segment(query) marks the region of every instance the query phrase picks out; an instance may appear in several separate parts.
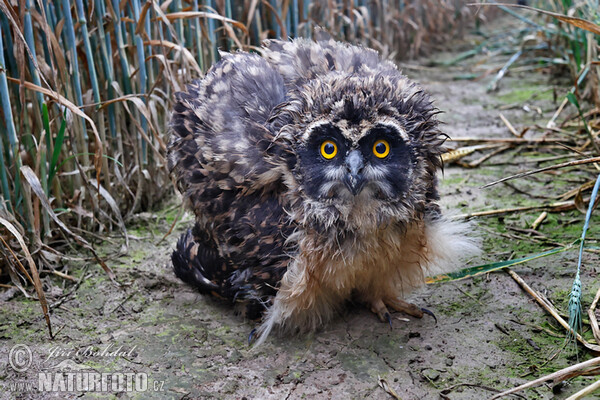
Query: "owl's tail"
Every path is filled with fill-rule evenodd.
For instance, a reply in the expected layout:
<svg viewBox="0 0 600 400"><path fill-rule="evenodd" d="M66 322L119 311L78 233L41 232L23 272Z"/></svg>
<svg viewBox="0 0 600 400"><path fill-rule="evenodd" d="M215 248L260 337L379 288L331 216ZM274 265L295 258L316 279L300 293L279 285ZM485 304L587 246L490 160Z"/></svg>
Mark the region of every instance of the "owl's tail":
<svg viewBox="0 0 600 400"><path fill-rule="evenodd" d="M172 254L171 258L175 274L179 278L183 281L197 288L204 293L210 293L219 294L221 287L207 278L207 272L206 268L214 267L215 260L211 259L210 249L204 248L206 247L196 241L190 228L179 238L176 249Z"/></svg>
<svg viewBox="0 0 600 400"><path fill-rule="evenodd" d="M456 220L453 220L447 217L440 216L427 221L425 233L427 237L428 248L428 252L427 256L429 264L426 272L431 276L455 271L463 267L463 262L469 258L480 254L481 239L476 236L475 227L473 223Z"/></svg>

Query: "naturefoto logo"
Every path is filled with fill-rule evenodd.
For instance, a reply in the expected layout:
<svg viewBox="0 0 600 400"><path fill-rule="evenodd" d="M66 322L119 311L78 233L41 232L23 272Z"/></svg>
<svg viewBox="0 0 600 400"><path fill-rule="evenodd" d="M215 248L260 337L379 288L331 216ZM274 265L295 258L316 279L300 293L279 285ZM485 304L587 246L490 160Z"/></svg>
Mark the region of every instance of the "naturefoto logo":
<svg viewBox="0 0 600 400"><path fill-rule="evenodd" d="M90 346L82 349L67 349L56 346L50 349L45 355L41 363L34 363L34 353L28 345L18 344L10 349L8 362L11 368L21 376L25 375L23 380L10 382L8 389L14 392L107 392L113 393L128 392L162 391L164 381L149 381L148 374L143 372L121 371L107 373L94 371L87 366L65 357L75 357L80 358L89 357L100 358L131 357L136 347L128 350L121 347L116 348L110 345L102 349L96 349ZM38 371L33 371L35 366Z"/></svg>
<svg viewBox="0 0 600 400"><path fill-rule="evenodd" d="M88 371L66 372L40 372L38 376L38 390L44 392L109 392L113 393L126 392L144 392L148 390L148 378L146 373L100 373L93 371Z"/></svg>

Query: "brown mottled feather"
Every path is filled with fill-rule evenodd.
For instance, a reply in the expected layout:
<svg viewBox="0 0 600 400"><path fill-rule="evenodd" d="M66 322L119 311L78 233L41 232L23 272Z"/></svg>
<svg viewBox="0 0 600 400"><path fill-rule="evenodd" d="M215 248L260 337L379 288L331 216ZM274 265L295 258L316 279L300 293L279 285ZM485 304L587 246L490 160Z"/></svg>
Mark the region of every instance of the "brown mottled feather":
<svg viewBox="0 0 600 400"><path fill-rule="evenodd" d="M443 219L437 205L436 172L440 167L445 136L439 129L434 105L418 85L402 75L392 63L380 59L375 51L328 40L316 42L300 39L289 42L267 41L261 56L241 52L224 55L222 60L211 68L204 79L195 82L176 96L169 147L169 166L184 197L197 217L195 227L182 236L173 255L174 272L183 280L206 292L245 304L248 316L257 317L264 312L259 343L276 327L286 331L312 330L327 320L351 293L358 293L359 298L370 304L392 303L423 282L424 273L453 269L458 259L477 250L474 242L465 235L466 226ZM354 196L345 182L350 153L360 154L362 172L367 184ZM329 161L318 156L318 146L328 137L340 145L340 156ZM370 149L376 137L386 137L393 149L385 160L374 159Z"/></svg>

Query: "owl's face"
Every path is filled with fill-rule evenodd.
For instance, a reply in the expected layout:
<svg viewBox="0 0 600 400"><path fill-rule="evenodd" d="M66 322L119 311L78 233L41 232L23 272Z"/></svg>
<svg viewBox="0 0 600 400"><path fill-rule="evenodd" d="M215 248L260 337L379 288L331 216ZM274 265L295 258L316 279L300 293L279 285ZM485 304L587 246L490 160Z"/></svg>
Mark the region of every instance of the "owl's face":
<svg viewBox="0 0 600 400"><path fill-rule="evenodd" d="M298 149L298 153L303 180L304 192L311 198L320 202L343 205L368 200L390 201L400 199L406 196L411 183L414 159L408 135L397 121L390 117L369 121L362 120L356 125L347 120L332 121L325 119L309 125L305 133L304 144Z"/></svg>
<svg viewBox="0 0 600 400"><path fill-rule="evenodd" d="M282 110L282 126L279 137L289 143L290 155L288 166L294 177L300 198L295 204L302 205L292 210L293 217L300 223L321 227L341 226L345 229L367 229L391 222L406 224L422 215L428 201L436 198L435 172L441 165L440 156L445 137L438 129L434 116L436 112L429 98L418 86L396 72L392 75L362 76L333 75L323 80L313 80L291 96L289 103Z"/></svg>

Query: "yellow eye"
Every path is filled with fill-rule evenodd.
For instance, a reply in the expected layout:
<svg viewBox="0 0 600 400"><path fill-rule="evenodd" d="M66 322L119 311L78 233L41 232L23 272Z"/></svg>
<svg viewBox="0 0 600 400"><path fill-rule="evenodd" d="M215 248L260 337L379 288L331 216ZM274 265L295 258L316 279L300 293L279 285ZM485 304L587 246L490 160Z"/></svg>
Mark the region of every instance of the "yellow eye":
<svg viewBox="0 0 600 400"><path fill-rule="evenodd" d="M377 140L374 144L373 148L373 152L377 158L383 158L387 157L390 151L390 147L388 142L385 140Z"/></svg>
<svg viewBox="0 0 600 400"><path fill-rule="evenodd" d="M337 146L334 141L329 140L325 140L322 144L320 148L321 154L324 158L329 160L335 157L338 151Z"/></svg>

